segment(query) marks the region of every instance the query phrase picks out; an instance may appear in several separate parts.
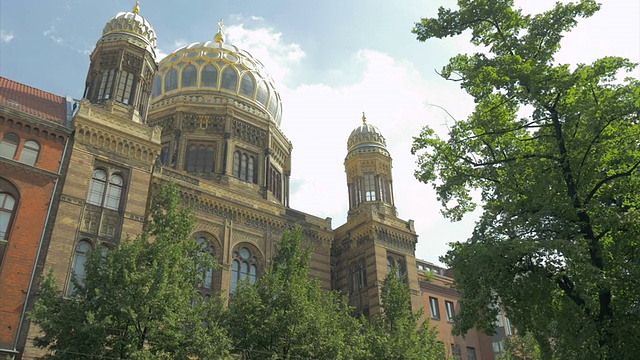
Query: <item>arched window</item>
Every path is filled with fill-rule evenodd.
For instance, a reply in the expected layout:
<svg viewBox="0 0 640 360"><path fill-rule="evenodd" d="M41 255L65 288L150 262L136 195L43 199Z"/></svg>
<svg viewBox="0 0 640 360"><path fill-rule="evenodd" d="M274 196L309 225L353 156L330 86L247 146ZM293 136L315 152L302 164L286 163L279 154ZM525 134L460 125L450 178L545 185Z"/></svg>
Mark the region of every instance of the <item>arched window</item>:
<svg viewBox="0 0 640 360"><path fill-rule="evenodd" d="M162 77L161 75L157 75L154 80L153 84L152 93L152 97L155 98L161 94L162 92Z"/></svg>
<svg viewBox="0 0 640 360"><path fill-rule="evenodd" d="M132 100L132 92L134 80L134 74L130 72L125 70L121 70L115 99L120 102L127 104L131 104Z"/></svg>
<svg viewBox="0 0 640 360"><path fill-rule="evenodd" d="M240 247L233 252L232 270L231 287L230 292L234 293L239 283L244 280L249 281L249 283L255 283L257 276L257 272L258 258L246 247Z"/></svg>
<svg viewBox="0 0 640 360"><path fill-rule="evenodd" d="M182 72L182 87L195 87L196 85L197 71L195 66L194 65L190 65L186 67L185 67L183 71Z"/></svg>
<svg viewBox="0 0 640 360"><path fill-rule="evenodd" d="M380 200L387 203L390 203L389 190L389 183L386 176L384 175L379 175L378 180L378 184L380 195Z"/></svg>
<svg viewBox="0 0 640 360"><path fill-rule="evenodd" d="M272 193L274 197L275 197L280 201L282 201L281 194L282 196L282 179L281 175L279 171L273 167L271 167L269 183L269 189Z"/></svg>
<svg viewBox="0 0 640 360"><path fill-rule="evenodd" d="M222 75L222 79L221 88L233 91L236 91L237 87L238 77L237 73L234 68L230 67L228 67L223 71Z"/></svg>
<svg viewBox="0 0 640 360"><path fill-rule="evenodd" d="M106 194L105 207L110 209L117 210L119 206L122 193L122 190L124 182L123 177L117 174L113 174L110 179Z"/></svg>
<svg viewBox="0 0 640 360"><path fill-rule="evenodd" d="M15 212L16 198L10 194L5 192L0 192L0 240L8 240L9 230L13 220ZM0 259L1 262L1 256Z"/></svg>
<svg viewBox="0 0 640 360"><path fill-rule="evenodd" d="M365 201L376 201L375 176L372 174L365 174L364 177L364 185L365 197Z"/></svg>
<svg viewBox="0 0 640 360"><path fill-rule="evenodd" d="M30 140L24 143L20 156L20 162L30 165L35 165L39 154L40 146L36 141Z"/></svg>
<svg viewBox="0 0 640 360"><path fill-rule="evenodd" d="M234 153L233 176L237 177L245 181L257 183L257 172L255 167L257 163L255 155L247 153L241 150L236 150Z"/></svg>
<svg viewBox="0 0 640 360"><path fill-rule="evenodd" d="M168 145L164 145L161 150L160 155L160 161L162 165L167 166L169 165L169 147Z"/></svg>
<svg viewBox="0 0 640 360"><path fill-rule="evenodd" d="M89 190L87 201L92 204L101 206L103 201L105 188L106 188L107 172L101 169L94 170Z"/></svg>
<svg viewBox="0 0 640 360"><path fill-rule="evenodd" d="M99 206L102 206L108 209L114 210L118 210L122 198L124 183L124 179L119 173L112 173L108 179L108 172L99 168L94 170L89 189L87 200L88 203Z"/></svg>
<svg viewBox="0 0 640 360"><path fill-rule="evenodd" d="M240 89L240 93L250 98L253 98L255 91L255 81L253 77L250 73L246 73L242 78Z"/></svg>
<svg viewBox="0 0 640 360"><path fill-rule="evenodd" d="M102 73L100 84L98 91L98 100L106 100L110 98L112 90L116 69L110 69Z"/></svg>
<svg viewBox="0 0 640 360"><path fill-rule="evenodd" d="M187 156L185 167L188 172L209 173L213 172L214 166L214 160L215 150L213 145L207 144L190 143L188 147Z"/></svg>
<svg viewBox="0 0 640 360"><path fill-rule="evenodd" d="M85 271L86 263L89 257L92 247L91 243L86 240L82 240L76 245L71 273L71 275L69 278L69 284L67 290L67 295L70 296L77 290L76 284L80 286L84 286L84 280L86 275Z"/></svg>
<svg viewBox="0 0 640 360"><path fill-rule="evenodd" d="M205 237L200 236L197 239L198 244L201 246L201 253L203 253L210 257L212 261L214 257L214 248ZM203 275L203 280L202 287L209 290L213 289L213 268L210 266L208 266Z"/></svg>
<svg viewBox="0 0 640 360"><path fill-rule="evenodd" d="M6 133L3 137L2 142L0 142L0 156L11 159L15 157L16 152L19 142L19 138L16 134L10 133Z"/></svg>
<svg viewBox="0 0 640 360"><path fill-rule="evenodd" d="M268 91L264 82L263 82L259 84L257 92L256 100L262 104L266 106L268 98Z"/></svg>
<svg viewBox="0 0 640 360"><path fill-rule="evenodd" d="M366 287L366 273L365 260L361 259L351 265L351 291L357 291Z"/></svg>
<svg viewBox="0 0 640 360"><path fill-rule="evenodd" d="M218 72L217 68L213 65L209 65L205 66L202 71L201 78L201 87L210 87L217 88L218 76Z"/></svg>
<svg viewBox="0 0 640 360"><path fill-rule="evenodd" d="M406 269L404 263L404 259L397 255L389 255L387 258L387 267L388 273L392 273L390 272L395 269L396 273L399 277L403 277L406 272Z"/></svg>
<svg viewBox="0 0 640 360"><path fill-rule="evenodd" d="M173 67L167 74L165 77L165 81L164 86L165 92L168 92L177 89L178 82L177 81L177 70Z"/></svg>

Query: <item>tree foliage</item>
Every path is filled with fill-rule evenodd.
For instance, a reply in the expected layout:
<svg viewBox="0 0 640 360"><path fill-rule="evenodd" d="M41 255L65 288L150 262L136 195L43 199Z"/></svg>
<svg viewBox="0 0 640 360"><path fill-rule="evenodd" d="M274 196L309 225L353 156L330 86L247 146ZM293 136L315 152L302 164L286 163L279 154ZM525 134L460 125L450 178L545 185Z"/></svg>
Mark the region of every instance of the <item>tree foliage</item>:
<svg viewBox="0 0 640 360"><path fill-rule="evenodd" d="M241 354L243 359L357 359L365 353L361 333L362 323L349 315L349 308L342 297L336 293L324 291L317 280L309 276L309 265L311 250L302 248L302 234L300 228L285 232L268 271L253 284L247 282L241 283L230 299L227 323L236 353Z"/></svg>
<svg viewBox="0 0 640 360"><path fill-rule="evenodd" d="M44 359L75 359L87 356L111 359L157 359L162 358L185 359L190 357L209 358L220 358L227 355L230 343L224 329L215 322L222 308L219 301L203 302L197 291L203 280L205 268L213 265L192 236L194 217L188 210L181 207L176 185L164 186L154 197L151 206L150 221L146 223L144 232L132 240L124 241L107 254L93 253L87 263L84 284L76 283L76 290L71 298L65 298L57 288L52 273L43 283L40 297L29 317L43 330L35 341L36 345L51 351Z"/></svg>
<svg viewBox="0 0 640 360"><path fill-rule="evenodd" d="M537 344L531 333L526 333L528 334L511 336L507 337L504 341L504 353L498 356L497 360L540 360L541 358L539 346Z"/></svg>
<svg viewBox="0 0 640 360"><path fill-rule="evenodd" d="M437 332L435 327L430 328L428 321L420 322L423 314L422 308L416 313L412 313L410 303L410 289L403 276L399 275L399 271L390 271L382 287L382 304L383 312L371 320L366 335L366 339L373 359L422 360L439 360L445 358L444 345L437 340Z"/></svg>
<svg viewBox="0 0 640 360"><path fill-rule="evenodd" d="M414 139L413 152L419 155L419 167L415 175L420 181L433 183L447 216L456 221L475 207L470 191L479 189L482 199L483 213L469 242L454 244L443 260L454 269L462 300L456 324L458 334L475 327L490 331L500 302L504 304L514 324L523 332L530 332L539 342L543 357L621 359L631 358L640 351L640 196L640 83L636 78L617 79L622 72L635 70L637 66L626 59L611 56L574 67L553 61L564 33L577 25L577 19L592 16L600 7L592 0L582 0L575 3L558 3L550 10L540 14L528 15L513 7L513 0L458 0L458 10L440 8L437 18L424 18L412 29L420 41L457 35L470 30L473 44L482 46L484 50L471 55L461 54L452 58L442 71L444 77L457 82L476 102L475 110L468 118L452 125L447 136L442 139L428 126Z"/></svg>

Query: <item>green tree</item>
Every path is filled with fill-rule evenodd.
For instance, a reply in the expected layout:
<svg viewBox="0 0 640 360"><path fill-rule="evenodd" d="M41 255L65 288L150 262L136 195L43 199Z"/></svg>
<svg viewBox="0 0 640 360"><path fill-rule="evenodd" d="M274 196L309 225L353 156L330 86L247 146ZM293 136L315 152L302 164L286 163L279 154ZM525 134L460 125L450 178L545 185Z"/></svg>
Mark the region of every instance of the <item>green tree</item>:
<svg viewBox="0 0 640 360"><path fill-rule="evenodd" d="M522 332L531 332L539 344L543 358L583 359L629 359L640 353L640 175L640 83L636 78L619 79L620 74L636 69L636 65L620 57L608 57L575 66L555 63L554 59L564 33L575 26L578 18L591 16L601 7L592 0L556 4L554 8L541 14L528 15L513 7L513 0L458 0L458 10L440 8L437 18L425 18L412 29L420 41L457 35L469 30L472 44L483 46L476 54L454 56L442 70L443 77L455 81L474 98L477 107L469 117L452 125L447 136L442 139L428 126L414 139L413 152L418 154L419 164L416 176L420 181L433 183L447 216L455 221L474 208L471 191L478 189L482 198L483 213L468 243L454 243L443 260L455 270L457 285L462 297L455 327L457 334L474 327L490 331L500 304L504 305L514 324Z"/></svg>
<svg viewBox="0 0 640 360"><path fill-rule="evenodd" d="M322 290L318 280L309 276L309 265L311 250L302 248L302 232L298 227L291 231L286 231L274 257L270 269L253 284L242 282L230 299L229 310L226 319L229 333L233 341L234 352L241 355L243 359L351 359L360 357L364 352L363 340L361 336L361 322L349 315L349 308L342 297L335 293Z"/></svg>
<svg viewBox="0 0 640 360"><path fill-rule="evenodd" d="M203 302L197 290L203 280L205 267L212 265L192 236L194 217L187 209L181 207L176 185L171 184L162 188L153 198L150 217L142 234L132 240L124 241L107 254L92 253L86 267L86 275L83 284L76 282L76 291L71 298L63 298L51 273L43 284L40 297L29 316L43 331L35 341L36 345L51 351L44 359L76 359L84 356L113 359L154 359L221 358L227 354L230 343L224 329L215 322L221 310L221 301Z"/></svg>
<svg viewBox="0 0 640 360"><path fill-rule="evenodd" d="M391 271L383 283L381 296L383 312L372 319L368 326L366 337L367 344L370 350L370 359L427 360L440 360L445 358L444 344L437 342L437 331L434 326L430 328L428 320L420 323L423 313L422 309L416 313L412 313L410 303L410 289L403 276L399 275L397 271Z"/></svg>
<svg viewBox="0 0 640 360"><path fill-rule="evenodd" d="M531 334L529 333L522 335L510 336L504 339L504 353L498 356L497 360L540 360L541 358L539 346Z"/></svg>

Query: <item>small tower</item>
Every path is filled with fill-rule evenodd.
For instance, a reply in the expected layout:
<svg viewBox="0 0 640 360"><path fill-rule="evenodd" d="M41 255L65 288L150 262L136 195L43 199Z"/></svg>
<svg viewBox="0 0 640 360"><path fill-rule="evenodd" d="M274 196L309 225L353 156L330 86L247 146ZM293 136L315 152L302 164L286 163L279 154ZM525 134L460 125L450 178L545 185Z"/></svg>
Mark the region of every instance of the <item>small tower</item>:
<svg viewBox="0 0 640 360"><path fill-rule="evenodd" d="M421 308L421 302L415 260L415 248L417 237L412 220L406 221L398 218L393 196L392 159L386 148L386 142L379 129L368 123L363 112L362 124L351 132L347 144L348 151L345 161L345 167L349 197L349 208L347 222L335 230L335 238L333 250L334 288L348 294L349 302L356 312L365 315L375 315L381 311L381 288L389 271L397 271L404 276L412 292L411 305L414 310Z"/></svg>
<svg viewBox="0 0 640 360"><path fill-rule="evenodd" d="M91 62L86 82L84 97L94 104L101 104L113 111L123 113L123 117L138 123L144 122L150 98L153 78L157 70L156 57L156 34L148 21L139 15L139 2L137 2L132 11L119 13L105 24L102 35L90 57Z"/></svg>

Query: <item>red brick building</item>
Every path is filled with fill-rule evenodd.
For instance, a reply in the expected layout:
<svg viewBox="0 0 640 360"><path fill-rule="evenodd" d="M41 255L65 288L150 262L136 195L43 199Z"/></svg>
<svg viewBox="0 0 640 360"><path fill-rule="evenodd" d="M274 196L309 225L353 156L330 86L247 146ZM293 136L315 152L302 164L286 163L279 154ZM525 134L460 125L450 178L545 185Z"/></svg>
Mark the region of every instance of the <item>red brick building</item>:
<svg viewBox="0 0 640 360"><path fill-rule="evenodd" d="M0 358L19 353L24 346L26 333L26 313L31 305L29 301L37 288L40 278L42 262L47 249L52 214L55 214L56 198L59 194L59 184L66 165L64 158L71 131L69 124L70 114L68 102L65 98L0 77Z"/></svg>

